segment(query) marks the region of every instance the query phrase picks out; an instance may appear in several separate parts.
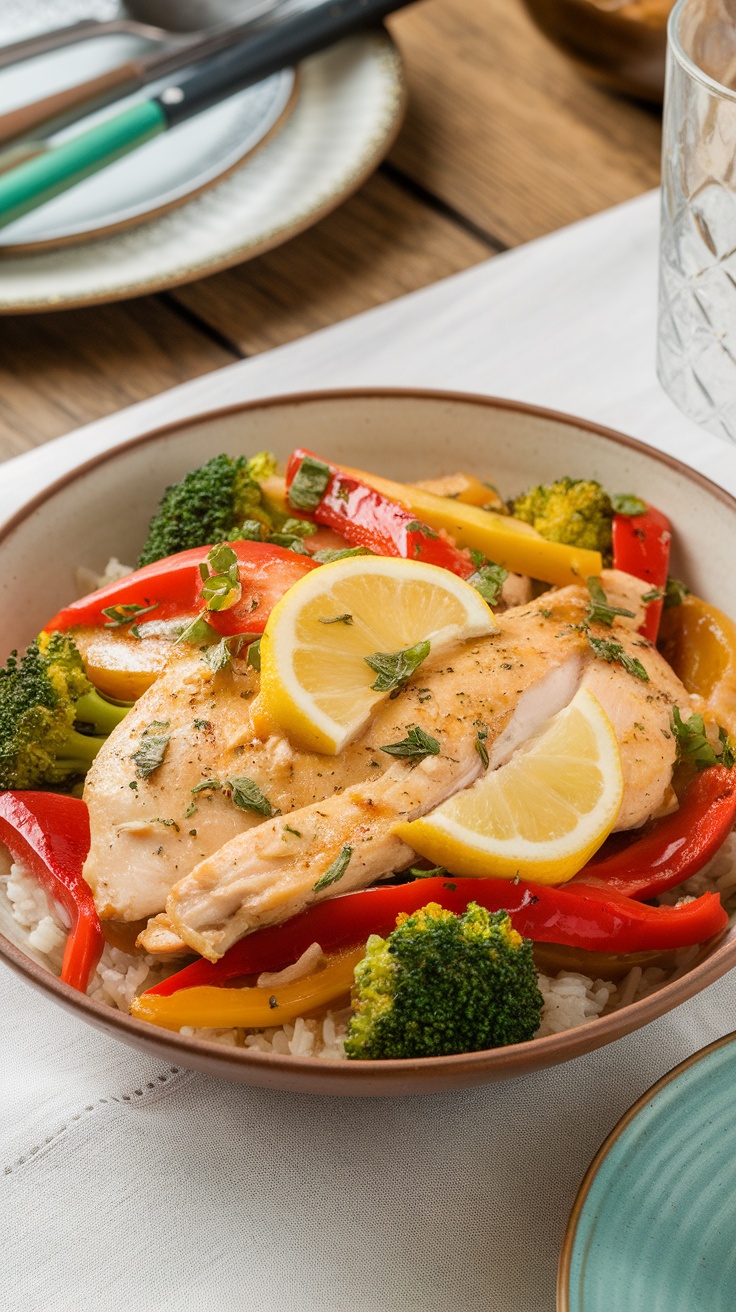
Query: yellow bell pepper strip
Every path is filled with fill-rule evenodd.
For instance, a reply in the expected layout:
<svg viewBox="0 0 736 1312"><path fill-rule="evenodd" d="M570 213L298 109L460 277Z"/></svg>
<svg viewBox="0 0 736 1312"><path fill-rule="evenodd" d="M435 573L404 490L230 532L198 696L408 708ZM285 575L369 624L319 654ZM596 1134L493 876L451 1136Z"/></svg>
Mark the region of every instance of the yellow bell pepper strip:
<svg viewBox="0 0 736 1312"><path fill-rule="evenodd" d="M345 473L371 487L388 499L398 503L435 531L443 530L449 533L459 547L479 551L490 560L512 571L560 586L581 582L590 576L599 574L604 564L599 552L549 541L536 532L531 526L509 516L451 499L438 496L418 488L393 482L365 472L345 467Z"/></svg>
<svg viewBox="0 0 736 1312"><path fill-rule="evenodd" d="M703 698L703 710L725 728L731 736L736 735L736 624L720 610L696 596L690 594L683 597L680 603L664 609L660 627L659 648L689 692Z"/></svg>
<svg viewBox="0 0 736 1312"><path fill-rule="evenodd" d="M235 988L204 986L182 989L168 996L146 993L133 1000L130 1010L132 1016L175 1032L184 1026L215 1028L237 1028L256 1029L282 1025L318 1008L324 1007L348 994L353 984L355 967L365 954L365 945L329 959L323 969L284 986L270 989L257 987Z"/></svg>
<svg viewBox="0 0 736 1312"><path fill-rule="evenodd" d="M428 492L440 497L453 499L462 503L505 513L503 503L499 494L495 488L472 475L459 472L434 479L416 481L412 486L416 489Z"/></svg>

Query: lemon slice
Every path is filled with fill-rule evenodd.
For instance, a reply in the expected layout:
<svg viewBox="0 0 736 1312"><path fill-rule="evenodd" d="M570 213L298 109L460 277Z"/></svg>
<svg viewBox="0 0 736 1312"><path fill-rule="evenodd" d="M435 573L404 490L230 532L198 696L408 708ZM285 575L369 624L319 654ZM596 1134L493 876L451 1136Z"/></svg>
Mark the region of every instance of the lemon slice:
<svg viewBox="0 0 736 1312"><path fill-rule="evenodd" d="M486 775L423 818L396 826L395 832L418 853L458 875L513 878L517 875L545 885L563 883L581 869L611 831L621 806L623 782L619 749L611 722L599 702L582 688L566 708L553 717L541 733L504 765Z"/></svg>
<svg viewBox="0 0 736 1312"><path fill-rule="evenodd" d="M492 612L476 590L462 579L434 565L399 558L353 557L327 565L304 576L283 596L270 615L261 643L261 690L252 717L256 733L284 732L300 748L335 754L364 726L374 706L388 697L393 688L376 689L371 686L381 680L378 670L367 663L366 658L394 656L428 640L433 654L468 639L497 632ZM394 661L399 676L412 666L412 653L406 662Z"/></svg>

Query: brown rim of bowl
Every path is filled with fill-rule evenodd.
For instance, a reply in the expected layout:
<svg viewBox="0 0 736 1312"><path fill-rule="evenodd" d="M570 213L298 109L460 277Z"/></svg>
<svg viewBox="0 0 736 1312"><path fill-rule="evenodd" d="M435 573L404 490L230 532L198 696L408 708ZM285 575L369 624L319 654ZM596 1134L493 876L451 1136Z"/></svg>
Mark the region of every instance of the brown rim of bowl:
<svg viewBox="0 0 736 1312"><path fill-rule="evenodd" d="M603 1162L621 1135L638 1114L664 1088L678 1078L681 1073L698 1063L712 1052L736 1042L736 1030L704 1047L679 1063L650 1087L623 1115L601 1145L588 1167L573 1204L567 1224L561 1248L558 1271L556 1312L570 1312L569 1292L570 1270L576 1231L588 1193Z"/></svg>
<svg viewBox="0 0 736 1312"><path fill-rule="evenodd" d="M0 934L0 956L18 973L69 1009L83 1011L91 1023L139 1047L141 1039L169 1049L172 1059L187 1066L187 1057L226 1067L248 1067L272 1078L300 1071L327 1087L339 1082L341 1093L361 1095L360 1081L396 1086L403 1075L406 1083L423 1084L435 1072L439 1087L449 1088L455 1075L465 1083L483 1082L473 1076L487 1070L491 1078L544 1068L596 1049L647 1024L689 999L736 966L736 941L723 943L707 958L657 992L574 1029L508 1047L465 1054L409 1060L381 1060L363 1064L234 1049L200 1039L193 1039L134 1019L69 987ZM413 399L476 405L492 411L509 411L572 426L594 434L618 446L640 453L679 473L736 512L736 497L671 455L657 451L641 441L585 419L527 403L473 393L417 388L357 388L287 393L202 412L140 434L94 456L50 484L0 527L0 545L29 516L76 479L129 451L191 427L241 413L289 405L349 399Z"/></svg>

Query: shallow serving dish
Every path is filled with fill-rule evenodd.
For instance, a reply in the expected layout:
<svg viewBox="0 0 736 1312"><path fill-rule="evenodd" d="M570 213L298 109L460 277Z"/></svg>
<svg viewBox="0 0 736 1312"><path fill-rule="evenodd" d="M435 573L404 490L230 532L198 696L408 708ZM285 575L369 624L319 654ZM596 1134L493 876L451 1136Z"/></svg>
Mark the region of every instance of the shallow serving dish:
<svg viewBox="0 0 736 1312"><path fill-rule="evenodd" d="M219 451L248 454L266 448L285 458L297 443L343 463L375 469L388 477L410 481L462 468L492 480L507 493L564 474L597 478L606 486L633 492L658 504L672 519L675 535L672 570L701 595L736 616L736 579L732 566L732 543L736 527L736 500L699 474L634 440L582 420L509 401L453 393L369 390L294 395L256 402L188 420L142 436L92 460L57 482L0 528L0 626L3 661L11 647L25 645L75 590L75 568L81 564L100 571L111 555L134 559L164 487ZM736 924L704 948L688 972L645 998L580 1027L512 1047L457 1056L410 1061L344 1062L273 1054L223 1046L155 1028L87 998L63 984L16 943L0 935L0 957L35 986L97 1028L165 1060L250 1084L297 1091L348 1095L413 1094L479 1084L544 1068L596 1049L666 1013L736 966ZM28 563L37 557L40 541L55 544L28 594Z"/></svg>

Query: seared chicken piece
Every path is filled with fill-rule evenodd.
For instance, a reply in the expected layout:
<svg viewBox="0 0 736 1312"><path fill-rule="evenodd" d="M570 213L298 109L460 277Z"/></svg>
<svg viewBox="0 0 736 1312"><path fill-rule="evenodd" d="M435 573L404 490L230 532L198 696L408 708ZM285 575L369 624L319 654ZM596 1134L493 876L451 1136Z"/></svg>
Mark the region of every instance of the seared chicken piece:
<svg viewBox="0 0 736 1312"><path fill-rule="evenodd" d="M417 818L471 782L481 769L475 748L478 721L485 725L492 766L498 766L572 698L581 679L601 701L611 717L621 745L625 795L616 828L628 828L642 823L661 806L670 784L676 749L668 727L672 703L688 707L687 693L658 653L634 631L642 618L641 581L608 571L602 579L610 602L632 610L632 618L618 617L612 626L593 625L592 634L619 645L645 667L648 681L594 656L580 624L588 612L588 590L574 586L543 595L537 602L499 616L500 632L450 657L427 663L398 701L381 706L362 741L380 746L404 736L409 724L416 723L440 740L443 753L414 766L397 762L380 780L359 784L345 794L266 823L230 841L173 888L166 905L172 929L196 950L214 961L243 934L294 915L311 902L367 885L410 863L412 851L391 832L397 820ZM319 881L345 866L333 883Z"/></svg>

